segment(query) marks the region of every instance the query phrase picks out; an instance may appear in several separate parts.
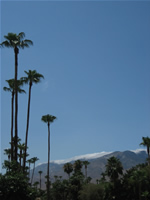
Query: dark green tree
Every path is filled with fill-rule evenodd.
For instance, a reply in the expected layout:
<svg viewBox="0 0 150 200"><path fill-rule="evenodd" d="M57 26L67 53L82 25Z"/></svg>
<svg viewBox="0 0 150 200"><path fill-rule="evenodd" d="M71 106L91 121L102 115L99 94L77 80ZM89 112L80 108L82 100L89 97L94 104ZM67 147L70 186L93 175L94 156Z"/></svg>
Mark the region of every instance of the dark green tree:
<svg viewBox="0 0 150 200"><path fill-rule="evenodd" d="M87 161L83 161L83 164L85 168L85 177L87 180L87 166L91 163Z"/></svg>
<svg viewBox="0 0 150 200"><path fill-rule="evenodd" d="M147 148L148 160L149 166L150 164L150 138L148 137L142 137L142 143L140 143L140 145L145 146Z"/></svg>
<svg viewBox="0 0 150 200"><path fill-rule="evenodd" d="M110 179L113 183L117 180L118 180L120 174L121 176L123 173L123 167L120 161L120 160L113 156L114 157L109 158L106 165L106 169L105 173Z"/></svg>
<svg viewBox="0 0 150 200"><path fill-rule="evenodd" d="M70 174L73 170L73 165L70 163L65 163L67 164L64 164L63 168L65 173L66 172L67 173L69 178L70 178Z"/></svg>

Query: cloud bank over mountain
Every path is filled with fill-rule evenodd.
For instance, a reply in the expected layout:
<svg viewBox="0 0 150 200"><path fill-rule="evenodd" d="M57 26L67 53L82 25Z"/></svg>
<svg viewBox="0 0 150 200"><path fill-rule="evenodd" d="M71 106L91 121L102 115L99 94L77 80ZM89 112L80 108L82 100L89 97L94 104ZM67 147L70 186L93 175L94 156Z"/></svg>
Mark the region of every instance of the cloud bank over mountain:
<svg viewBox="0 0 150 200"><path fill-rule="evenodd" d="M87 160L94 159L102 157L106 155L108 155L114 152L107 152L103 151L103 152L94 153L90 154L81 155L73 157L68 159L60 160L55 160L51 161L51 163L58 164L63 164L77 160ZM135 150L130 150L130 151L135 153L137 154L141 152L142 151L147 151L144 149L137 149ZM38 164L38 166L42 164L43 164L45 163L42 163ZM45 164L47 163L46 161Z"/></svg>

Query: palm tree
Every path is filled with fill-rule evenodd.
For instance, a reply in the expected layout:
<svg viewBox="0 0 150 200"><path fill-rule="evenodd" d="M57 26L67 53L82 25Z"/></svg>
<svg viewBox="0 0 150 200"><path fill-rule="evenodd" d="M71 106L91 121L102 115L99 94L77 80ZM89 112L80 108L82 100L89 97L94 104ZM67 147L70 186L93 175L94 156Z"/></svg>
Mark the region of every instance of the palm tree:
<svg viewBox="0 0 150 200"><path fill-rule="evenodd" d="M85 166L85 177L87 180L87 166L91 163L87 161L83 161L83 165Z"/></svg>
<svg viewBox="0 0 150 200"><path fill-rule="evenodd" d="M22 163L23 153L25 148L25 144L23 143L22 145L19 141L18 148L20 151L19 155L18 153L19 158L20 168L21 171L22 169Z"/></svg>
<svg viewBox="0 0 150 200"><path fill-rule="evenodd" d="M14 112L14 97L15 85L15 81L14 79L10 79L5 81L8 83L9 87L3 87L3 90L6 91L11 92L11 97L12 95L11 100L11 162L13 159L13 126L14 118L13 120ZM20 93L25 93L25 90L21 89L21 87L23 84L24 83L20 80L17 80L17 91Z"/></svg>
<svg viewBox="0 0 150 200"><path fill-rule="evenodd" d="M33 165L34 164L32 173L31 184L32 185L33 178L34 176L35 166L35 162L39 160L37 157L33 157L32 160Z"/></svg>
<svg viewBox="0 0 150 200"><path fill-rule="evenodd" d="M39 170L41 171L38 171L38 172L40 176L40 191L41 189L41 175L43 171Z"/></svg>
<svg viewBox="0 0 150 200"><path fill-rule="evenodd" d="M106 170L105 173L110 179L114 184L116 180L118 180L119 175L122 175L123 171L123 167L120 161L120 160L113 156L112 157L108 159L106 166Z"/></svg>
<svg viewBox="0 0 150 200"><path fill-rule="evenodd" d="M27 75L27 77L22 77L21 80L22 80L27 84L28 82L29 86L29 93L28 102L27 117L26 133L25 140L25 148L24 159L23 170L25 170L26 161L27 147L28 136L29 124L29 118L30 110L31 94L31 89L34 82L36 84L40 82L41 78L45 78L44 77L43 75L36 72L36 70L30 70L27 72L28 71L24 71Z"/></svg>
<svg viewBox="0 0 150 200"><path fill-rule="evenodd" d="M19 48L24 49L26 47L30 47L28 46L33 45L33 42L31 40L25 39L24 40L25 34L24 32L20 32L18 35L15 33L9 33L3 37L6 39L6 40L1 43L0 46L3 47L12 48L14 49L15 59L15 91L15 138L14 142L15 150L15 160L17 163L17 146L18 130L18 100L17 83L18 67L18 60Z"/></svg>
<svg viewBox="0 0 150 200"><path fill-rule="evenodd" d="M30 181L30 167L31 163L33 163L32 157L31 159L28 159L27 161L29 164L29 175L28 176Z"/></svg>
<svg viewBox="0 0 150 200"><path fill-rule="evenodd" d="M47 175L47 199L49 200L50 199L50 195L49 186L50 186L49 179L49 171L50 157L50 123L52 123L56 118L57 117L48 114L43 116L42 116L41 120L46 123L47 123L48 127L48 160Z"/></svg>
<svg viewBox="0 0 150 200"><path fill-rule="evenodd" d="M67 173L69 178L70 178L70 174L73 170L73 165L70 163L65 163L67 164L64 164L63 168L65 173L66 172Z"/></svg>
<svg viewBox="0 0 150 200"><path fill-rule="evenodd" d="M77 160L74 162L74 166L73 164L75 175L77 173L81 173L82 165L83 167L83 162L81 160Z"/></svg>
<svg viewBox="0 0 150 200"><path fill-rule="evenodd" d="M150 164L150 138L148 137L142 137L142 141L143 139L142 143L139 144L142 145L146 147L147 148L148 160L149 166Z"/></svg>

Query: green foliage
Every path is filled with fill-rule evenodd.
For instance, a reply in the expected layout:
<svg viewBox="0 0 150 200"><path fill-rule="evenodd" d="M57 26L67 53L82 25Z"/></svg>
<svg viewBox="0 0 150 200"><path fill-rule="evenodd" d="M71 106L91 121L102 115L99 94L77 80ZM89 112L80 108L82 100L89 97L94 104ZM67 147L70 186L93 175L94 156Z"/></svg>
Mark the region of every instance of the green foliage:
<svg viewBox="0 0 150 200"><path fill-rule="evenodd" d="M124 193L125 194L127 199L139 200L150 199L150 167L146 165L142 164L143 165L138 165L127 171L127 172L124 176L122 181L122 185Z"/></svg>
<svg viewBox="0 0 150 200"><path fill-rule="evenodd" d="M81 189L79 199L82 200L103 200L104 196L104 187L102 185L98 185L90 183L91 184L88 184L84 185L82 191Z"/></svg>
<svg viewBox="0 0 150 200"><path fill-rule="evenodd" d="M24 47L30 47L28 46L33 45L33 42L31 40L25 39L24 40L25 34L24 32L20 32L18 35L15 33L9 33L3 37L6 39L6 40L1 43L0 46L3 47L14 48L16 47L24 49Z"/></svg>
<svg viewBox="0 0 150 200"><path fill-rule="evenodd" d="M7 173L4 175L0 175L0 199L7 200L34 200L36 196L36 193L34 189L29 186L27 178L26 179L22 173Z"/></svg>
<svg viewBox="0 0 150 200"><path fill-rule="evenodd" d="M105 174L109 177L112 182L114 182L118 180L120 174L121 176L123 173L123 167L120 161L120 160L113 156L114 157L109 158L107 163L106 165L106 169Z"/></svg>

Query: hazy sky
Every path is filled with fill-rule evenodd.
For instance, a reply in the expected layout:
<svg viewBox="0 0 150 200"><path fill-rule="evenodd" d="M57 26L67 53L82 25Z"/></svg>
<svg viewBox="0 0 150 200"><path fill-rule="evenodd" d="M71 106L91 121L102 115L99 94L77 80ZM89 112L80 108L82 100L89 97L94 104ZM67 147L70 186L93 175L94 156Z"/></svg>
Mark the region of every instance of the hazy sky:
<svg viewBox="0 0 150 200"><path fill-rule="evenodd" d="M16 33L25 32L26 38L32 40L35 44L28 49L20 50L18 58L18 77L25 76L24 70L36 70L46 78L32 88L31 106L28 144L30 157L36 156L40 159L39 163L47 161L47 140L48 136L47 125L41 121L42 115L49 114L56 116L57 120L51 125L51 160L56 160L69 158L74 156L105 151L121 151L138 149L141 142L142 136L150 136L150 1L105 1L54 1L46 1L42 2L38 1L1 1L1 41L5 40L3 36L10 32ZM10 114L11 106L11 94L3 91L3 87L8 85L5 81L14 77L14 54L13 49L5 48L1 50L1 151L3 155L3 150L9 147L11 118ZM19 136L24 143L25 136L28 94L28 86L25 86L26 94L19 95ZM2 161L7 157L2 155Z"/></svg>

